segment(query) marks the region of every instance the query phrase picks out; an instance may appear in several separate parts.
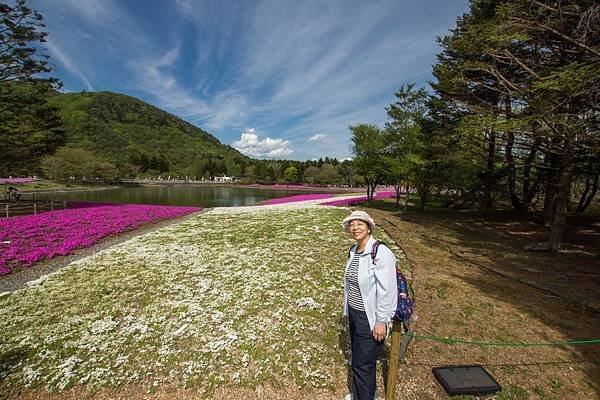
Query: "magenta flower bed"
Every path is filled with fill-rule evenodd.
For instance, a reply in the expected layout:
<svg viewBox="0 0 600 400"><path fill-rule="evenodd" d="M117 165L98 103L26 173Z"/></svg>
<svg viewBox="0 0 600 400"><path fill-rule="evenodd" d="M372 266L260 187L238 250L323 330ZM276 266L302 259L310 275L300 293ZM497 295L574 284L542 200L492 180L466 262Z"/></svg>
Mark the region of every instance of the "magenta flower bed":
<svg viewBox="0 0 600 400"><path fill-rule="evenodd" d="M12 183L23 183L32 182L36 180L37 179L31 178L0 178L0 184L7 183L7 184Z"/></svg>
<svg viewBox="0 0 600 400"><path fill-rule="evenodd" d="M289 203L296 202L312 200L317 200L327 198L334 196L331 194L306 194L304 195L298 195L279 198L267 200L257 205L269 205Z"/></svg>
<svg viewBox="0 0 600 400"><path fill-rule="evenodd" d="M367 201L367 196L362 196L358 197L348 198L321 203L321 205L336 206L346 206L350 204L357 203L365 201Z"/></svg>
<svg viewBox="0 0 600 400"><path fill-rule="evenodd" d="M350 204L362 202L367 201L367 195L350 198L348 198L321 203L322 205L337 206L347 206ZM384 191L375 193L374 199L380 199L391 198L396 195L395 191Z"/></svg>
<svg viewBox="0 0 600 400"><path fill-rule="evenodd" d="M98 242L102 238L134 229L144 224L184 215L202 209L195 207L181 207L129 204L83 203L71 203L71 208L34 215L22 216L0 219L0 276L10 273L12 268L19 266L29 266L41 260L50 259L56 256L70 254L73 250L90 246Z"/></svg>
<svg viewBox="0 0 600 400"><path fill-rule="evenodd" d="M260 188L267 189L303 189L310 190L314 189L321 190L327 190L331 188L324 187L305 185L283 184L273 184L269 185L257 184L248 184L240 186L247 187Z"/></svg>
<svg viewBox="0 0 600 400"><path fill-rule="evenodd" d="M295 185L289 184L291 185L273 184L275 185L269 185L269 187L275 188L294 189L324 189L324 188L316 186L302 185Z"/></svg>
<svg viewBox="0 0 600 400"><path fill-rule="evenodd" d="M395 190L391 190L393 191L381 191L376 193L375 198L378 199L392 198L396 196L396 194Z"/></svg>

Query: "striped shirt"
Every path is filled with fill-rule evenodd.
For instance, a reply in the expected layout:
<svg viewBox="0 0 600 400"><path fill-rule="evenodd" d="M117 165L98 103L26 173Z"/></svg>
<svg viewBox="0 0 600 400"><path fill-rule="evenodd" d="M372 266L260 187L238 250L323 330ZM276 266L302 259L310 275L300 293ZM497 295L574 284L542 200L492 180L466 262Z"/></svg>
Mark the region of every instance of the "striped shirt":
<svg viewBox="0 0 600 400"><path fill-rule="evenodd" d="M365 310L360 290L358 283L358 272L359 260L362 253L355 253L347 270L346 274L346 278L348 289L348 305L356 310L364 311Z"/></svg>

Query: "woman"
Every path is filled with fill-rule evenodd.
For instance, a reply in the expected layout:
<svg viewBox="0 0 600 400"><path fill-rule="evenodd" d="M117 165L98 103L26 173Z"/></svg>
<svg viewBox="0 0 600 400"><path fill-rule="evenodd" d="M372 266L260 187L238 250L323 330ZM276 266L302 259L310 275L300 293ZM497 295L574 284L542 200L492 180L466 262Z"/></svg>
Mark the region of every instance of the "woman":
<svg viewBox="0 0 600 400"><path fill-rule="evenodd" d="M348 395L345 399L360 400L371 400L375 398L376 386L376 363L382 348L387 332L387 326L395 312L397 301L396 275L395 271L396 259L390 249L384 245L378 247L375 260L372 260L371 254L375 240L372 235L375 229L375 221L365 211L354 211L342 221L343 228L357 241L350 250L345 270L344 289L344 315L348 315L350 332L352 359L352 396Z"/></svg>

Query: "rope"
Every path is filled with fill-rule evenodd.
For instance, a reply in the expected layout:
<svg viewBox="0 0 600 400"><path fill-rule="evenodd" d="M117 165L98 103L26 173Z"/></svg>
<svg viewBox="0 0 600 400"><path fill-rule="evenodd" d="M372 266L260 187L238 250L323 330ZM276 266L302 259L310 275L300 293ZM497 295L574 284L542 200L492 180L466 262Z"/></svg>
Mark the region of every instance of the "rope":
<svg viewBox="0 0 600 400"><path fill-rule="evenodd" d="M574 345L582 345L600 343L600 339L581 340L571 341L565 341L541 343L498 343L488 342L468 341L456 339L452 339L447 337L440 338L440 337L417 335L409 332L405 333L402 333L402 336L409 336L419 340L432 340L441 342L447 344L452 344L456 343L474 345L489 346L512 347L530 347L551 346Z"/></svg>

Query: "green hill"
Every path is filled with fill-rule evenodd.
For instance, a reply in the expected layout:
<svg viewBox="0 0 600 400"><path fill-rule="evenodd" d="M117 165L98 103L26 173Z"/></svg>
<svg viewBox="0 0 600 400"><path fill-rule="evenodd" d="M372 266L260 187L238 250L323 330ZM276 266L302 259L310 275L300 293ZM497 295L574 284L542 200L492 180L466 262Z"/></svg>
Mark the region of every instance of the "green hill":
<svg viewBox="0 0 600 400"><path fill-rule="evenodd" d="M194 175L200 175L209 164L242 164L248 159L232 147L222 144L213 136L199 128L141 100L125 95L108 92L59 93L50 99L50 104L59 108L66 135L66 146L83 148L89 150L100 160L111 162L122 171L129 169L138 172L152 171Z"/></svg>

